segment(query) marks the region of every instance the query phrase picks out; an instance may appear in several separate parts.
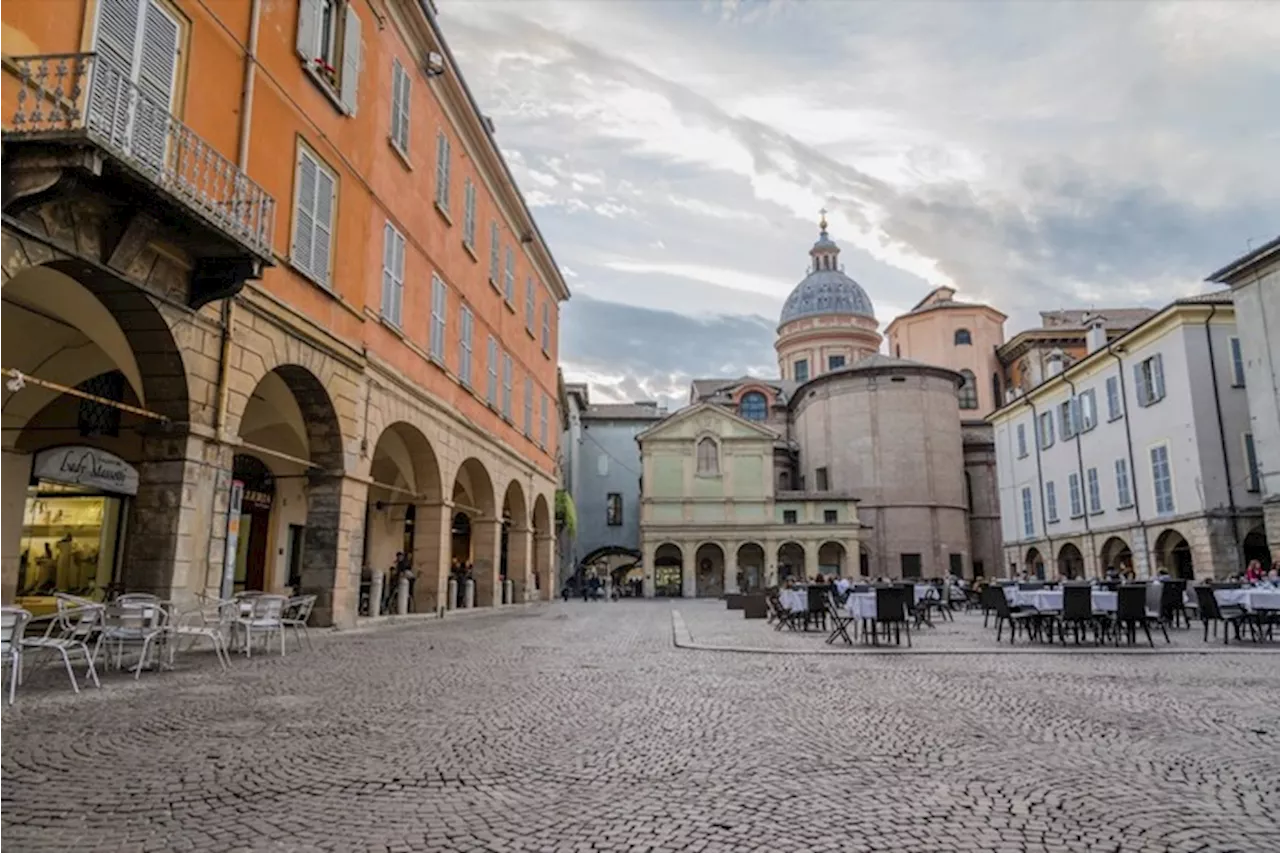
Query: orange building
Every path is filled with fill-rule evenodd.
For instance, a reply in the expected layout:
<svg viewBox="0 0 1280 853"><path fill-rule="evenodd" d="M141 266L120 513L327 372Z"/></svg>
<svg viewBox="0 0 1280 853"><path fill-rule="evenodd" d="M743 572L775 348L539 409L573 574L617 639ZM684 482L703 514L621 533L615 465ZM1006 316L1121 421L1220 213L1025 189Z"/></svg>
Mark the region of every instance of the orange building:
<svg viewBox="0 0 1280 853"><path fill-rule="evenodd" d="M416 572L411 605L420 611L544 598L553 586L558 320L568 289L448 48L430 0L59 0L11 0L3 6L4 262L3 600L45 609L56 591L100 599L119 591L150 591L178 600L250 590L317 595L315 620L348 624L369 609L362 592L405 551Z"/></svg>

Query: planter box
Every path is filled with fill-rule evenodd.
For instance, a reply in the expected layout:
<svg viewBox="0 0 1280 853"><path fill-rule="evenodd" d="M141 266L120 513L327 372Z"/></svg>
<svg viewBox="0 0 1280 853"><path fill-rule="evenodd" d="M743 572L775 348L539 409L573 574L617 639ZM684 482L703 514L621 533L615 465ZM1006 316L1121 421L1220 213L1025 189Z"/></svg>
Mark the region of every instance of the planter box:
<svg viewBox="0 0 1280 853"><path fill-rule="evenodd" d="M748 594L742 596L742 607L745 619L765 619L767 616L767 608L766 597L762 594Z"/></svg>
<svg viewBox="0 0 1280 853"><path fill-rule="evenodd" d="M725 599L727 610L743 610L743 601L744 595L734 593L736 594L726 594Z"/></svg>

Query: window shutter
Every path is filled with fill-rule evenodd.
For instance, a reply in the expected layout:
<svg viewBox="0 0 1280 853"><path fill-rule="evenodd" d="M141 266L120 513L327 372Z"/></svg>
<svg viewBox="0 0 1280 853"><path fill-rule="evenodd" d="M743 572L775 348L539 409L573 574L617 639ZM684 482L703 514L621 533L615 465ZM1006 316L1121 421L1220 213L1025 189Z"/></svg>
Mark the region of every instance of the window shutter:
<svg viewBox="0 0 1280 853"><path fill-rule="evenodd" d="M112 142L123 146L127 138L130 113L128 99L119 96L123 80L130 78L135 51L141 0L100 0L94 48L106 62L94 70L90 98L90 125L109 136Z"/></svg>
<svg viewBox="0 0 1280 853"><path fill-rule="evenodd" d="M317 57L320 25L322 14L321 0L300 0L296 47L299 56L309 64Z"/></svg>
<svg viewBox="0 0 1280 853"><path fill-rule="evenodd" d="M1139 405L1144 406L1148 405L1150 391L1143 368L1143 364L1141 363L1134 366L1135 394Z"/></svg>
<svg viewBox="0 0 1280 853"><path fill-rule="evenodd" d="M400 78L401 82L399 107L400 137L400 145L406 153L409 149L410 131L410 110L411 86L412 80L407 70L401 68Z"/></svg>
<svg viewBox="0 0 1280 853"><path fill-rule="evenodd" d="M399 326L402 321L403 293L405 270L406 241L402 234L396 233L394 243L395 249L393 271L393 302L395 314L395 321Z"/></svg>
<svg viewBox="0 0 1280 853"><path fill-rule="evenodd" d="M143 22L143 41L137 80L140 88L155 100L167 112L171 105L179 42L179 27L177 22L153 0L146 6L146 16Z"/></svg>
<svg viewBox="0 0 1280 853"><path fill-rule="evenodd" d="M393 272L395 261L394 232L392 225L388 222L384 227L384 252L382 286L382 316L389 320L393 320L392 309L394 294Z"/></svg>
<svg viewBox="0 0 1280 853"><path fill-rule="evenodd" d="M315 225L314 229L312 273L327 286L330 282L330 256L331 236L333 225L335 184L333 178L323 169L316 167Z"/></svg>
<svg viewBox="0 0 1280 853"><path fill-rule="evenodd" d="M391 119L391 138L400 145L401 117L401 105L400 107L402 69L398 60L393 60Z"/></svg>
<svg viewBox="0 0 1280 853"><path fill-rule="evenodd" d="M358 83L361 61L361 26L360 19L354 9L354 4L348 3L345 7L345 24L341 76L341 100L348 114L352 116L357 114Z"/></svg>
<svg viewBox="0 0 1280 853"><path fill-rule="evenodd" d="M1161 354L1157 354L1152 358L1153 396L1153 400L1161 400L1165 395L1165 386Z"/></svg>
<svg viewBox="0 0 1280 853"><path fill-rule="evenodd" d="M304 152L299 151L295 213L295 231L291 255L294 263L301 269L313 274L315 230L315 206L317 175L316 163Z"/></svg>

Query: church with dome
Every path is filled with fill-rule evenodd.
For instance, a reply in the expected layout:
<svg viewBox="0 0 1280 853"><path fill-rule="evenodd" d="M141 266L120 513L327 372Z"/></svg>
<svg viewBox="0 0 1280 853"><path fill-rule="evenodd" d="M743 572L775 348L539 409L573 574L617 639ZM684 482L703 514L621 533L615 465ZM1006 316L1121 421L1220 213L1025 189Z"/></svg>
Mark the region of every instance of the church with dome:
<svg viewBox="0 0 1280 853"><path fill-rule="evenodd" d="M930 578L948 575L977 576L998 571L1001 545L991 429L981 418L998 403L976 380L996 369L994 350L1002 342L1004 315L990 306L956 301L951 288L937 288L887 327L892 356L882 352L885 343L870 297L840 264L840 248L830 235L824 213L804 277L785 300L775 338L779 377L699 378L692 382L687 406L641 430L640 550L646 596L718 596L823 574L849 577Z"/></svg>

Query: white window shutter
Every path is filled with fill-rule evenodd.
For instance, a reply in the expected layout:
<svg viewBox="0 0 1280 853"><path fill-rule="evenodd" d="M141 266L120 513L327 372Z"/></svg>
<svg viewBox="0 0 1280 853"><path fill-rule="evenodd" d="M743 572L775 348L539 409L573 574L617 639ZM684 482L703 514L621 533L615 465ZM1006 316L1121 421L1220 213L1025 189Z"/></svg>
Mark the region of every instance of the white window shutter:
<svg viewBox="0 0 1280 853"><path fill-rule="evenodd" d="M341 85L341 100L348 114L352 116L356 115L357 109L359 75L361 64L361 26L360 19L354 9L354 4L345 4L345 23L342 65L340 81Z"/></svg>
<svg viewBox="0 0 1280 853"><path fill-rule="evenodd" d="M394 242L394 232L392 226L389 222L384 225L384 252L382 286L382 313L385 318L392 319L393 277L394 257L395 253Z"/></svg>
<svg viewBox="0 0 1280 853"><path fill-rule="evenodd" d="M1156 400L1163 399L1165 392L1165 386L1161 354L1156 354L1152 360L1153 392L1153 398Z"/></svg>
<svg viewBox="0 0 1280 853"><path fill-rule="evenodd" d="M314 217L317 173L316 164L304 153L300 152L298 163L293 246L291 252L292 260L298 267L307 272L312 272L315 225Z"/></svg>
<svg viewBox="0 0 1280 853"><path fill-rule="evenodd" d="M1135 392L1138 403L1142 406L1146 406L1149 401L1149 390L1143 368L1143 363L1136 364L1133 369L1135 384Z"/></svg>
<svg viewBox="0 0 1280 853"><path fill-rule="evenodd" d="M405 270L405 264L406 242L404 237L397 233L395 237L394 275L393 279L394 285L394 300L395 320L398 325L402 324L403 294Z"/></svg>
<svg viewBox="0 0 1280 853"><path fill-rule="evenodd" d="M309 64L317 57L318 53L319 32L321 23L322 11L321 0L300 0L296 45L297 52L304 61Z"/></svg>
<svg viewBox="0 0 1280 853"><path fill-rule="evenodd" d="M312 274L326 285L330 285L330 258L331 238L335 208L335 186L333 178L324 170L316 167L316 192L314 226Z"/></svg>
<svg viewBox="0 0 1280 853"><path fill-rule="evenodd" d="M402 69L401 74L400 119L400 143L406 153L409 149L410 133L410 104L411 78L407 70Z"/></svg>

